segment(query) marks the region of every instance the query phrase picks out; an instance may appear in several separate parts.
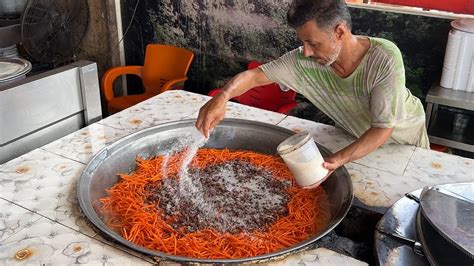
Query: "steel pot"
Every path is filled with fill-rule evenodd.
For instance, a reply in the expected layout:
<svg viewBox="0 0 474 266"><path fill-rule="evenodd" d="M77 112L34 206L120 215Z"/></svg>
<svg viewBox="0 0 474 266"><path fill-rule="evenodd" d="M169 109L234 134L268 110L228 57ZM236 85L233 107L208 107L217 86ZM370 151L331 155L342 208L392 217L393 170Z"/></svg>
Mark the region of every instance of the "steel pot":
<svg viewBox="0 0 474 266"><path fill-rule="evenodd" d="M329 197L331 208L331 219L328 225L320 232L307 240L283 250L260 256L236 259L201 259L171 255L142 247L126 240L109 228L104 222L99 211L100 205L99 199L106 196L105 191L118 181L117 173L132 172L135 168L135 160L137 155L145 158L165 153L182 137L185 132L189 132L194 126L195 120L185 120L161 125L149 128L127 136L119 140L98 152L86 166L80 178L78 185L78 196L81 209L94 226L108 238L132 249L160 260L170 260L185 263L193 262L206 263L238 263L252 261L258 261L279 258L305 247L321 238L339 224L349 210L353 196L352 182L347 170L343 167L334 172L322 185ZM214 130L206 146L213 148L245 149L268 154L276 154L276 147L285 139L295 133L280 127L263 123L237 119L227 119L220 123ZM325 147L318 146L324 157L330 153Z"/></svg>

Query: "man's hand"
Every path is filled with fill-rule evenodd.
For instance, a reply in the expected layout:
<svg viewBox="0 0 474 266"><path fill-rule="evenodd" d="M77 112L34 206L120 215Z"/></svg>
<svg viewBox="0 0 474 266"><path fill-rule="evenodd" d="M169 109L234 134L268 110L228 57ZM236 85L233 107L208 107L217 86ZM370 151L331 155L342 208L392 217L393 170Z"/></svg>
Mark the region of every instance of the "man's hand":
<svg viewBox="0 0 474 266"><path fill-rule="evenodd" d="M345 163L336 156L332 156L325 159L325 162L323 162L323 167L330 171L331 173L344 164Z"/></svg>
<svg viewBox="0 0 474 266"><path fill-rule="evenodd" d="M345 164L363 157L376 149L386 142L390 137L393 131L393 128L369 128L362 136L350 145L335 153L331 156L325 159L322 165L325 168L329 171L327 175L320 181L315 184L305 187L310 189L319 186L323 182L338 168Z"/></svg>
<svg viewBox="0 0 474 266"><path fill-rule="evenodd" d="M242 94L254 87L270 84L271 82L259 68L248 70L240 73L235 76L226 84L222 90L202 107L201 108L195 126L205 137L209 137L210 132L224 117L227 101L234 97Z"/></svg>
<svg viewBox="0 0 474 266"><path fill-rule="evenodd" d="M198 117L195 125L198 130L207 138L209 137L211 131L224 117L226 109L226 104L228 100L225 94L225 92L221 92L210 100L204 105L200 109Z"/></svg>
<svg viewBox="0 0 474 266"><path fill-rule="evenodd" d="M335 153L331 156L326 159L322 166L329 170L333 171L345 164L361 158L365 156L378 148L386 142L390 137L393 131L393 128L379 128L371 127L359 138L351 144L339 151Z"/></svg>
<svg viewBox="0 0 474 266"><path fill-rule="evenodd" d="M313 185L303 187L303 188L308 189L316 188L317 187L322 183L338 168L343 165L343 163L333 156L332 156L325 159L325 162L322 163L322 166L328 170L328 172L326 176L316 183L312 184Z"/></svg>

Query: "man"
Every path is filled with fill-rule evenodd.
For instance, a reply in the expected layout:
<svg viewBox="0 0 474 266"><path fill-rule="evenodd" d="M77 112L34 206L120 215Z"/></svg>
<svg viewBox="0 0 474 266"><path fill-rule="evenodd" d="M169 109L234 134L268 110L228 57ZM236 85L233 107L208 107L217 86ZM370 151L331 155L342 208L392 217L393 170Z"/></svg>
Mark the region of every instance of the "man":
<svg viewBox="0 0 474 266"><path fill-rule="evenodd" d="M359 139L325 160L323 166L332 172L342 165L365 156L387 142L414 145L425 148L430 148L425 126L425 116L422 104L405 86L405 73L401 54L396 45L387 40L369 37L352 35L350 15L344 0L294 0L287 14L288 23L295 29L302 46L259 68L243 72L230 79L222 91L201 108L196 124L197 129L207 136L210 130L216 126L224 117L226 102L233 97L240 95L251 88L277 82L293 89L307 98L318 108L335 121L337 125Z"/></svg>

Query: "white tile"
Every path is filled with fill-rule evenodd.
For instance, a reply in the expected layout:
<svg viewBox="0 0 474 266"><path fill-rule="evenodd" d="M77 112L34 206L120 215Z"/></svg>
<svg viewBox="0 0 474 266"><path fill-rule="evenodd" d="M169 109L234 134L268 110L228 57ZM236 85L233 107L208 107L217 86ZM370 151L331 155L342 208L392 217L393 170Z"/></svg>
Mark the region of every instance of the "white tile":
<svg viewBox="0 0 474 266"><path fill-rule="evenodd" d="M248 120L262 122L275 125L279 123L288 116L287 115L279 113L253 107L237 103L232 102L228 102L226 109L225 118L235 118Z"/></svg>
<svg viewBox="0 0 474 266"><path fill-rule="evenodd" d="M78 264L97 265L150 265L148 262L89 237L45 218L40 218L29 227L24 229L10 237L0 245L0 265L74 265Z"/></svg>
<svg viewBox="0 0 474 266"><path fill-rule="evenodd" d="M16 233L24 229L29 227L36 221L42 217L30 211L20 207L10 202L0 198L0 243L2 243L11 236Z"/></svg>
<svg viewBox="0 0 474 266"><path fill-rule="evenodd" d="M208 101L211 97L204 95L189 92L181 90L171 90L160 94L154 97L140 103L136 105L148 110L156 108L156 106L165 105L188 104L198 103L199 104L203 104Z"/></svg>
<svg viewBox="0 0 474 266"><path fill-rule="evenodd" d="M416 148L415 146L394 144L387 144L382 146L376 150L362 158L355 161L354 162L367 166L390 172L398 175L402 175L407 167L408 163Z"/></svg>
<svg viewBox="0 0 474 266"><path fill-rule="evenodd" d="M77 162L51 153L40 149L38 149L6 163L0 168L0 189L2 197L28 209L38 213L72 228L93 236L95 234L85 223L84 218L80 211L76 193L76 186L85 165Z"/></svg>
<svg viewBox="0 0 474 266"><path fill-rule="evenodd" d="M169 91L167 95L160 95L146 102L140 103L149 108L156 109L157 104L173 104L173 106L185 105L188 110L194 110L194 112L185 118L197 118L199 110L211 97L193 93L180 91ZM276 124L283 120L287 115L253 107L233 102L228 102L226 109L225 118L235 118L262 122L272 124Z"/></svg>
<svg viewBox="0 0 474 266"><path fill-rule="evenodd" d="M153 264L156 264L156 260L155 260L151 257L133 250L124 245L121 244L116 242L110 241L99 234L95 236L94 235L94 239L111 246L121 251L129 254L133 256ZM164 260L160 262L160 265L169 265L164 263L165 262ZM182 264L175 264L176 266L180 266Z"/></svg>
<svg viewBox="0 0 474 266"><path fill-rule="evenodd" d="M152 109L148 110L138 105L117 113L98 122L97 123L117 129L129 131L130 133L134 132L157 125L173 121L185 119L198 111L201 105L200 103L190 104L182 104L178 103L171 105L160 105L156 106Z"/></svg>
<svg viewBox="0 0 474 266"><path fill-rule="evenodd" d="M96 123L89 126L42 147L44 150L87 164L94 155L102 148L120 138L130 133L130 132L113 128Z"/></svg>
<svg viewBox="0 0 474 266"><path fill-rule="evenodd" d="M281 122L287 115L279 113L265 110L232 102L228 102L226 108L224 119L241 119L266 123L275 125ZM196 119L198 116L198 110L186 118L192 118Z"/></svg>
<svg viewBox="0 0 474 266"><path fill-rule="evenodd" d="M424 177L430 177L434 184L440 184L443 182L457 182L474 181L474 160L467 158L445 153L419 148L416 149L408 165L404 175L415 178Z"/></svg>
<svg viewBox="0 0 474 266"><path fill-rule="evenodd" d="M455 182L450 176L444 175L432 175L424 173L409 175L400 175L354 163L346 164L346 167L351 177L353 184L355 197L360 201L365 204L372 207L389 207L402 197L407 193L431 185L450 183Z"/></svg>
<svg viewBox="0 0 474 266"><path fill-rule="evenodd" d="M349 173L353 184L354 195L359 201L368 206L373 207L389 207L399 199L407 192L410 192L409 188L405 188L402 182L404 178L400 175L396 175L392 173L383 171L354 163L350 163L345 165L345 166Z"/></svg>
<svg viewBox="0 0 474 266"><path fill-rule="evenodd" d="M153 126L173 121L176 121L188 118L196 118L199 110L211 97L206 96L181 90L170 90L172 91L167 91L140 103L120 112L106 118L98 122L100 124L127 131L134 132Z"/></svg>

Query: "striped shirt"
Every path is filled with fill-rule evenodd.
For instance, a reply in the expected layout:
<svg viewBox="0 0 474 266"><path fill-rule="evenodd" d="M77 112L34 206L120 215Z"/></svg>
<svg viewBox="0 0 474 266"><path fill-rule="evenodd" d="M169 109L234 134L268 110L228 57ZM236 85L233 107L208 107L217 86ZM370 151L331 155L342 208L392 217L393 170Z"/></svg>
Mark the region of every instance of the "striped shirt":
<svg viewBox="0 0 474 266"><path fill-rule="evenodd" d="M405 72L401 53L395 44L384 39L370 37L370 47L357 67L352 74L345 78L339 77L332 68L321 65L311 58L304 57L302 47L290 51L278 59L259 67L270 80L284 85L303 95L328 116L334 120L337 125L356 137L360 136L371 127L382 128L395 128L388 143L409 144L429 149L429 142L425 125L425 115L423 107L419 99L411 94L405 85Z"/></svg>

